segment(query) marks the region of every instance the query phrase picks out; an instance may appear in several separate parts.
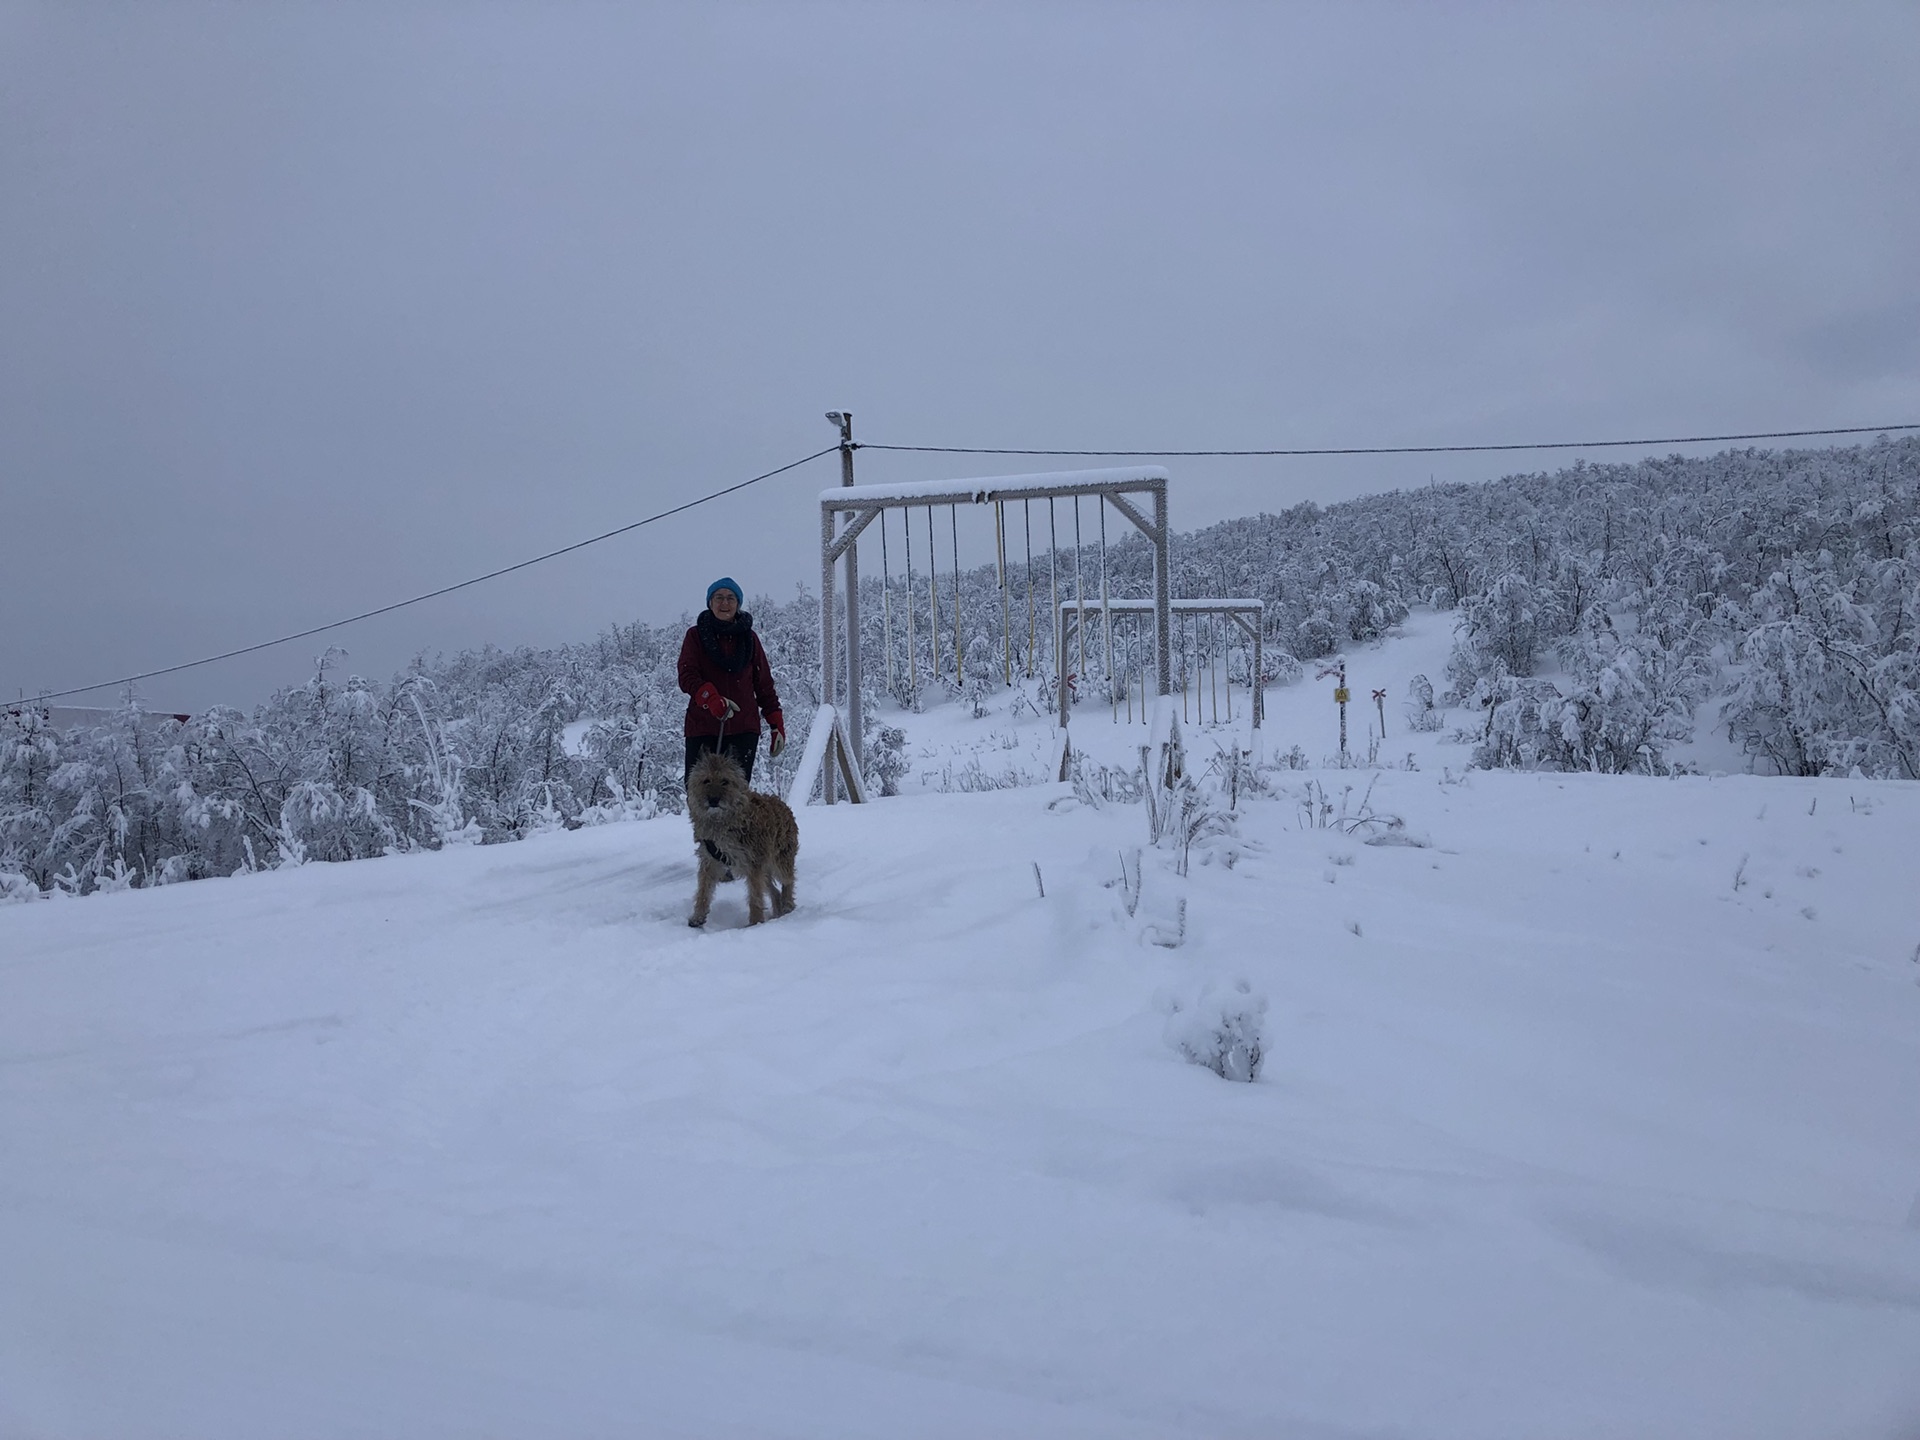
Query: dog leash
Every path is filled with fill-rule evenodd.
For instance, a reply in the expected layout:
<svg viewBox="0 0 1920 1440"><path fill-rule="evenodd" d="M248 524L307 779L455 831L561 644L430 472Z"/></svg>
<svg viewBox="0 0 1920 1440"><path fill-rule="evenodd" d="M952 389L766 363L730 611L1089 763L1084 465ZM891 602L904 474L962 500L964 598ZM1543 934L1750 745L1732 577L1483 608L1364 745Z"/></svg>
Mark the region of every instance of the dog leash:
<svg viewBox="0 0 1920 1440"><path fill-rule="evenodd" d="M716 737L715 753L725 756L724 738L726 723L732 712L724 712L719 719L719 728Z"/></svg>

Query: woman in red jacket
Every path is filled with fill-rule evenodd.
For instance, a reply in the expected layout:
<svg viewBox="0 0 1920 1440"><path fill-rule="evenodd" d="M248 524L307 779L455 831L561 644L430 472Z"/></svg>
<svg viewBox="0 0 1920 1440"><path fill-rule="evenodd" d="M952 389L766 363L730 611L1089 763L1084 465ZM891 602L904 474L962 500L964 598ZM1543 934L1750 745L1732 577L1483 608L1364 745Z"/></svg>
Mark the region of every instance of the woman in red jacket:
<svg viewBox="0 0 1920 1440"><path fill-rule="evenodd" d="M763 714L771 733L769 756L779 756L785 745L783 716L764 648L752 629L751 615L741 609L741 592L736 582L723 576L707 590L707 607L684 638L678 664L678 685L690 698L685 723L687 774L701 754L719 749L734 759L751 780Z"/></svg>

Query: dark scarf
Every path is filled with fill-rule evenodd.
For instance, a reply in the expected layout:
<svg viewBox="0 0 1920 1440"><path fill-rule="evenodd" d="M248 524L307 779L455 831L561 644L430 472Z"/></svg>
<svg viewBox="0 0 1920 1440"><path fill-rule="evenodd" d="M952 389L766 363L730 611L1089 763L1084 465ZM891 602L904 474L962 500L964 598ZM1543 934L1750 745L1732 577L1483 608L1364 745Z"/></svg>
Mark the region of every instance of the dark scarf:
<svg viewBox="0 0 1920 1440"><path fill-rule="evenodd" d="M748 667L754 658L751 614L743 610L738 611L733 622L721 622L708 610L703 610L697 619L696 627L702 647L709 658L725 673L734 674ZM721 643L722 636L732 639L731 654Z"/></svg>

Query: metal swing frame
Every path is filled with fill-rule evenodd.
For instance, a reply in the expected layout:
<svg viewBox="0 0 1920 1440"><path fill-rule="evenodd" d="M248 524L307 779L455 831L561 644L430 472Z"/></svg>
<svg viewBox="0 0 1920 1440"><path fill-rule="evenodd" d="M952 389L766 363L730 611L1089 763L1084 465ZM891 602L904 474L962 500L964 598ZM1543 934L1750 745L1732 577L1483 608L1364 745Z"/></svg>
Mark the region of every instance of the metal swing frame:
<svg viewBox="0 0 1920 1440"><path fill-rule="evenodd" d="M856 543L863 531L888 509L910 510L924 506L994 505L998 522L996 552L1004 542L1003 507L1007 502L1092 496L1113 508L1145 537L1154 549L1154 594L1151 600L1124 602L1151 609L1155 617L1155 668L1157 695L1168 696L1171 686L1171 613L1167 471L1160 466L1143 466L884 485L844 485L821 492L820 691L823 703L815 729L827 720L817 758L811 740L789 796L791 804L808 799L817 772L823 803L834 803L843 782L855 800L866 798L856 783L863 744L859 699L862 676ZM836 615L840 598L835 567L845 567L846 675L836 675ZM844 679L850 701L843 721L833 703L838 679ZM1064 651L1056 651L1055 665L1065 689ZM1009 630L1003 608L1003 634Z"/></svg>
<svg viewBox="0 0 1920 1440"><path fill-rule="evenodd" d="M1166 653L1168 633L1164 617L1214 615L1227 617L1251 643L1253 671L1251 729L1260 729L1264 716L1264 699L1260 682L1263 665L1264 601L1251 597L1151 600L1112 597L1105 604L1112 613L1127 614L1155 613L1158 632L1156 650ZM1080 628L1077 602L1071 598L1056 605L1055 653L1064 653ZM1058 709L1060 725L1067 726L1072 697L1065 672L1059 674ZM1163 668L1159 694L1164 696L1170 693Z"/></svg>

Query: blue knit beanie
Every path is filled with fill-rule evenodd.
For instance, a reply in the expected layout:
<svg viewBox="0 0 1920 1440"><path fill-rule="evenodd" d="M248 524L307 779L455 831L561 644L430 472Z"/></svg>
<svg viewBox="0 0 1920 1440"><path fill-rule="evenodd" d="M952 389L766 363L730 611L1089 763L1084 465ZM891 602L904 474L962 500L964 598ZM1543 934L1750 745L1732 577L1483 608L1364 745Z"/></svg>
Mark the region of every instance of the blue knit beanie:
<svg viewBox="0 0 1920 1440"><path fill-rule="evenodd" d="M730 577L722 577L711 584L706 593L707 604L711 605L714 594L722 588L731 591L735 597L737 603L743 603L744 598L740 586Z"/></svg>

